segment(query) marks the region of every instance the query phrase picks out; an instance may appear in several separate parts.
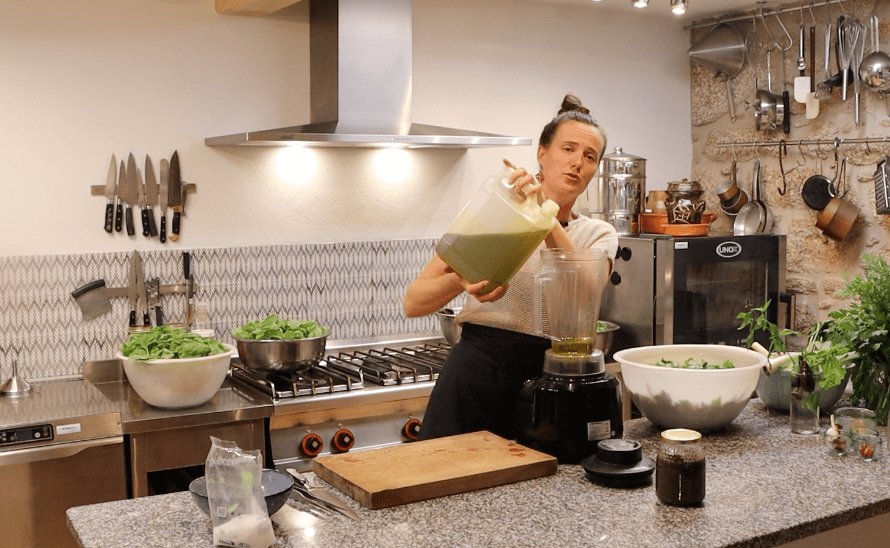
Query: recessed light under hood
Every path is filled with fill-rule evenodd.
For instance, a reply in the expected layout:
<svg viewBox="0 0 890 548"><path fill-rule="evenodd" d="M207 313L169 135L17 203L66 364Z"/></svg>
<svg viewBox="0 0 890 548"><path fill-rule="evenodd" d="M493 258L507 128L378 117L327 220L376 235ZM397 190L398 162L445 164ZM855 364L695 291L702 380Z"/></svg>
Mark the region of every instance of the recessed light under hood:
<svg viewBox="0 0 890 548"><path fill-rule="evenodd" d="M412 0L310 0L310 124L241 133L204 139L207 146L287 146L291 145L341 147L417 147L458 148L530 145L531 139L421 124L411 123L412 75Z"/></svg>

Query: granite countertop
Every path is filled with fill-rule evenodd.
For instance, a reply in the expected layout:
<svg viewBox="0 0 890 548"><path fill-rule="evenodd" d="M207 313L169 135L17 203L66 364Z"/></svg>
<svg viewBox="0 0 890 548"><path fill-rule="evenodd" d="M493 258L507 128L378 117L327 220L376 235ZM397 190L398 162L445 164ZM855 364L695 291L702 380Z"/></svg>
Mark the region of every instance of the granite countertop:
<svg viewBox="0 0 890 548"><path fill-rule="evenodd" d="M671 507L658 502L652 485L628 489L606 488L590 483L579 465L561 465L553 476L380 510L369 510L335 489L363 518L360 523L338 516L320 519L308 514L300 503L291 501L273 517L277 547L352 548L390 546L432 547L453 546L605 546L623 548L646 546L675 547L763 547L774 546L888 512L890 508L890 456L868 463L853 455L831 456L819 437L791 435L787 415L769 410L756 398L730 426L703 436L707 460L706 498L701 506L688 508ZM212 546L212 521L196 507L189 493L176 493L68 509L69 524L84 548L102 548L149 545L161 548ZM625 424L625 437L642 441L645 456L656 456L659 429L643 418Z"/></svg>

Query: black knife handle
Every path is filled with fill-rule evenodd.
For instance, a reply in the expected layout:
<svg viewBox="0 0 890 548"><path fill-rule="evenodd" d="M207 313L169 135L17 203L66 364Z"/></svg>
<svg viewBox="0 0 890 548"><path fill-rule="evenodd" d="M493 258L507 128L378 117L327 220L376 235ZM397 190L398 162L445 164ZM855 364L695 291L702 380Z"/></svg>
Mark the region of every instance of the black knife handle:
<svg viewBox="0 0 890 548"><path fill-rule="evenodd" d="M163 318L162 307L160 306L156 306L155 311L155 325L158 326L162 326L163 324Z"/></svg>
<svg viewBox="0 0 890 548"><path fill-rule="evenodd" d="M109 201L106 206L105 215L104 226L104 230L109 233L113 233L114 211L114 206L113 201Z"/></svg>
<svg viewBox="0 0 890 548"><path fill-rule="evenodd" d="M147 214L149 229L149 236L154 237L158 236L158 232L152 207L147 207L146 214Z"/></svg>
<svg viewBox="0 0 890 548"><path fill-rule="evenodd" d="M160 233L159 237L161 243L165 243L167 239L166 234L166 215L162 213L160 220Z"/></svg>
<svg viewBox="0 0 890 548"><path fill-rule="evenodd" d="M149 313L148 312L144 312L143 317L143 323L142 325L147 327L151 326L151 322Z"/></svg>
<svg viewBox="0 0 890 548"><path fill-rule="evenodd" d="M135 235L135 229L133 221L132 207L128 206L125 213L126 229L127 235L131 236Z"/></svg>
<svg viewBox="0 0 890 548"><path fill-rule="evenodd" d="M135 327L136 325L136 311L131 309L129 323L130 327Z"/></svg>
<svg viewBox="0 0 890 548"><path fill-rule="evenodd" d="M784 115L783 116L783 133L787 135L790 133L790 120L791 116L790 107L790 95L788 91L784 91L782 96L783 98Z"/></svg>
<svg viewBox="0 0 890 548"><path fill-rule="evenodd" d="M190 252L183 252L183 269L184 277L186 280L190 279Z"/></svg>
<svg viewBox="0 0 890 548"><path fill-rule="evenodd" d="M148 211L144 206L141 210L141 219L143 231L143 236L147 237L150 236L150 233L148 217Z"/></svg>
<svg viewBox="0 0 890 548"><path fill-rule="evenodd" d="M122 231L123 211L122 205L119 201L116 206L115 221L115 231L120 232Z"/></svg>
<svg viewBox="0 0 890 548"><path fill-rule="evenodd" d="M176 241L179 239L180 229L180 215L181 215L179 211L174 211L172 220L171 224L171 228L170 241Z"/></svg>

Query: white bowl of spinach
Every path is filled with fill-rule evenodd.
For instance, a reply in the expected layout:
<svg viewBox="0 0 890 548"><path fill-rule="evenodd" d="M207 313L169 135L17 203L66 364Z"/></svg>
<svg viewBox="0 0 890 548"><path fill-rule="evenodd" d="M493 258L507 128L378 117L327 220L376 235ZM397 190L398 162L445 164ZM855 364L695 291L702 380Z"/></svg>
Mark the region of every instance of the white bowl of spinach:
<svg viewBox="0 0 890 548"><path fill-rule="evenodd" d="M714 430L730 424L744 409L755 390L761 369L766 363L766 357L746 348L723 345L694 345L661 345L626 349L615 353L614 358L621 366L622 379L634 403L643 415L653 423L666 428L686 428L702 431Z"/></svg>
<svg viewBox="0 0 890 548"><path fill-rule="evenodd" d="M205 338L177 327L159 326L147 331L132 333L116 357L121 360L129 385L147 404L162 408L183 408L199 406L213 398L225 380L235 348L211 338Z"/></svg>

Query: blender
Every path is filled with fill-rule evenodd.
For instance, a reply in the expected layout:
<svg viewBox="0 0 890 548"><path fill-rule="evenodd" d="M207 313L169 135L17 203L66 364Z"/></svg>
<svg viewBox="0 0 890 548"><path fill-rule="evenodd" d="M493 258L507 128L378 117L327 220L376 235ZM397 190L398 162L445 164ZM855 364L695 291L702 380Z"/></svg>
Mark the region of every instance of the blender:
<svg viewBox="0 0 890 548"><path fill-rule="evenodd" d="M552 248L541 251L543 269L535 278L533 301L535 305L535 331L551 339L553 347L545 352L542 376L526 382L519 394L516 418L517 442L556 457L560 463L577 463L595 452L599 440L623 437L623 422L619 381L606 371L603 352L595 347L599 309L609 271L607 254L603 251L589 249L575 250Z"/></svg>

